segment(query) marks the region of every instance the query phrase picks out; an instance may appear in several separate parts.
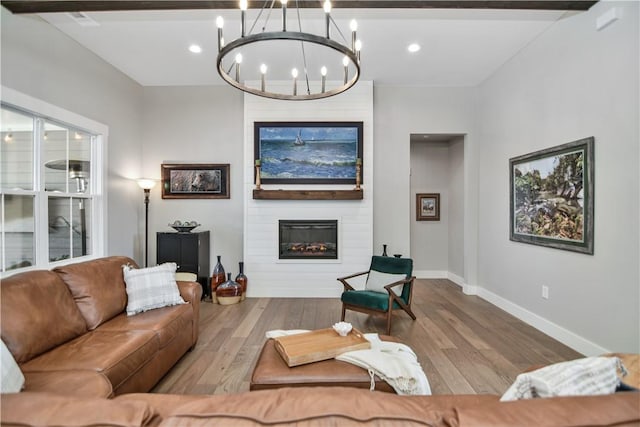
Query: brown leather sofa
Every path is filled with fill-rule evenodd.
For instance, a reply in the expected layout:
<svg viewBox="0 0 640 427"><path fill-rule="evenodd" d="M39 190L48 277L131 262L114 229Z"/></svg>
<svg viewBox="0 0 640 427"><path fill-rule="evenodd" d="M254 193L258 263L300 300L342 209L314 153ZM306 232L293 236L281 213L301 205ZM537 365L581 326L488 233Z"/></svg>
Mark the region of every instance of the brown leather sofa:
<svg viewBox="0 0 640 427"><path fill-rule="evenodd" d="M124 426L231 426L235 427L266 426L316 427L321 426L364 426L501 427L564 427L609 426L628 427L640 425L640 392L627 392L604 396L564 397L500 403L496 395L461 395L401 396L388 393L343 387L296 387L257 391L228 395L212 395L124 394L111 399L81 398L43 393L24 393L2 395L1 405L3 426Z"/></svg>
<svg viewBox="0 0 640 427"><path fill-rule="evenodd" d="M126 302L121 266L132 260L122 257L112 257L58 268L52 271L33 271L2 279L1 294L2 337L26 376L25 390L19 393L2 395L0 402L0 425L5 426L268 426L372 426L495 427L517 427L640 426L640 393L626 392L606 396L553 398L501 403L497 395L460 395L406 396L349 387L292 387L225 395L177 395L146 393L197 340L200 286L191 282L178 282L182 297L190 304L161 308L129 317L123 313Z"/></svg>
<svg viewBox="0 0 640 427"><path fill-rule="evenodd" d="M136 265L130 258L113 256L59 267L51 271L43 270L24 272L3 279L1 285L1 336L25 375L25 392L40 391L91 397L110 397L126 393L149 391L198 340L199 303L202 290L197 282L177 282L181 296L188 303L156 309L130 316L126 316L127 297L122 268L124 264Z"/></svg>

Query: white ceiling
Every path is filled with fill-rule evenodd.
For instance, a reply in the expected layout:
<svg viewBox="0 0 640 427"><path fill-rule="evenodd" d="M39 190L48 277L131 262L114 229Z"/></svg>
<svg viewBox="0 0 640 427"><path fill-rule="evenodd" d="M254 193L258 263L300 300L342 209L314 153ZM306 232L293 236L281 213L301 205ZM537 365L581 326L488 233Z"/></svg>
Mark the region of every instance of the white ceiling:
<svg viewBox="0 0 640 427"><path fill-rule="evenodd" d="M474 86L479 84L553 23L573 12L531 10L430 9L334 9L331 16L345 35L350 38L349 21L355 17L358 22L358 38L362 39L362 79L382 84L396 84L438 86ZM99 26L81 26L66 13L51 13L39 15L143 86L224 85L216 70L217 38L215 19L219 14L225 18L225 38L228 42L239 35L239 10L181 10L176 11L86 12ZM321 34L323 30L323 11L306 9L301 11L303 30ZM285 52L272 52L272 62L287 63L293 52L290 45ZM288 9L288 30L297 30L296 10ZM281 26L281 11L274 10L269 20L269 25ZM415 41L423 47L418 53L410 54L406 47ZM187 51L191 43L202 45L203 52L197 55ZM251 9L248 13L248 28L252 25L259 11ZM264 25L262 18L256 29ZM333 38L343 41L335 34Z"/></svg>

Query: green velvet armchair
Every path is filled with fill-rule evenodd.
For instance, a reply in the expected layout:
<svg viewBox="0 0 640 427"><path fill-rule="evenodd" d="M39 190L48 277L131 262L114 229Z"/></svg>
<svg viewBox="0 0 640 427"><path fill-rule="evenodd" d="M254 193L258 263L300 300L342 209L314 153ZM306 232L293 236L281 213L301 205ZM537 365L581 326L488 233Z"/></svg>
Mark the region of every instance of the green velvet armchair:
<svg viewBox="0 0 640 427"><path fill-rule="evenodd" d="M374 315L386 315L387 322L385 334L390 335L392 314L394 310L404 310L414 321L416 317L411 309L412 288L415 278L412 274L413 263L411 258L400 258L381 256L373 256L369 270L337 279L344 285L344 291L341 296L342 306L342 319L344 322L346 310L351 310ZM367 274L367 283L364 290L356 290L349 284L347 280Z"/></svg>

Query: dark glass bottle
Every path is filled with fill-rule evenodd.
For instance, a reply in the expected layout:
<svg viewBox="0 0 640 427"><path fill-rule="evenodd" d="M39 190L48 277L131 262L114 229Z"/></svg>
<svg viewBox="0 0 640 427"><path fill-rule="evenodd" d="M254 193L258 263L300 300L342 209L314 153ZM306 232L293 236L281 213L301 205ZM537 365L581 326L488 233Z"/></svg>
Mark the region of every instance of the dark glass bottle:
<svg viewBox="0 0 640 427"><path fill-rule="evenodd" d="M225 270L221 262L221 257L219 254L217 257L217 262L213 270L211 281L211 294L213 303L218 303L216 292L218 286L225 282L226 278Z"/></svg>
<svg viewBox="0 0 640 427"><path fill-rule="evenodd" d="M246 297L246 295L248 280L247 276L244 273L244 262L240 261L242 262L239 262L239 274L236 276L235 281L240 285L242 289L242 293L241 300L242 302Z"/></svg>
<svg viewBox="0 0 640 427"><path fill-rule="evenodd" d="M383 251L382 256L386 256L384 257L388 256L387 253L387 244L383 244Z"/></svg>
<svg viewBox="0 0 640 427"><path fill-rule="evenodd" d="M226 281L217 287L216 292L217 300L220 305L229 305L239 303L241 299L242 293L242 287L238 283L231 279L231 273L228 273L227 281Z"/></svg>

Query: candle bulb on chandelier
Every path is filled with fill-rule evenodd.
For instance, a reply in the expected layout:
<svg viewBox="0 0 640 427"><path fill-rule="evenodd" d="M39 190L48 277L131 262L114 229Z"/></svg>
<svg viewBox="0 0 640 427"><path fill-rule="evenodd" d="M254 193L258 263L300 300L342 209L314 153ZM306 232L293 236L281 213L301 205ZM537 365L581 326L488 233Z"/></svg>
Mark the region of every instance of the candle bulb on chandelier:
<svg viewBox="0 0 640 427"><path fill-rule="evenodd" d="M286 32L286 14L287 4L287 0L280 0L282 5L283 26L283 32Z"/></svg>
<svg viewBox="0 0 640 427"><path fill-rule="evenodd" d="M266 77L267 67L265 64L261 64L260 68L261 76L261 89L264 93L266 85L265 81Z"/></svg>
<svg viewBox="0 0 640 427"><path fill-rule="evenodd" d="M357 26L357 21L354 19L353 18L350 22L350 27L352 34L352 44L351 46L353 51L355 52L356 48L355 49L356 39L356 35L358 24Z"/></svg>
<svg viewBox="0 0 640 427"><path fill-rule="evenodd" d="M235 79L238 83L240 80L240 65L242 62L242 54L240 53L238 53L235 58Z"/></svg>
<svg viewBox="0 0 640 427"><path fill-rule="evenodd" d="M218 46L219 52L224 46L223 32L224 23L224 19L220 16L219 15L216 19L216 24L218 31Z"/></svg>
<svg viewBox="0 0 640 427"><path fill-rule="evenodd" d="M296 96L297 94L297 84L298 70L295 68L293 68L291 73L293 78L293 96Z"/></svg>
<svg viewBox="0 0 640 427"><path fill-rule="evenodd" d="M241 20L241 37L245 37L246 27L246 11L248 7L248 0L240 0Z"/></svg>
<svg viewBox="0 0 640 427"><path fill-rule="evenodd" d="M326 81L327 69L324 65L321 69L321 77L322 75L321 82L321 92L324 93L325 91L326 85Z"/></svg>
<svg viewBox="0 0 640 427"><path fill-rule="evenodd" d="M360 62L360 54L362 46L362 44L361 40L356 40L355 45L355 51L358 62Z"/></svg>
<svg viewBox="0 0 640 427"><path fill-rule="evenodd" d="M348 78L348 72L349 58L346 56L344 56L342 63L343 63L344 69L344 84L347 84Z"/></svg>
<svg viewBox="0 0 640 427"><path fill-rule="evenodd" d="M277 16L274 31L266 31L266 24L258 34L253 34L253 29L247 21L249 8L255 1L250 3L249 0L234 0L241 12L240 31L226 46L223 29L224 22L221 17L216 20L218 27L218 52L216 63L218 72L225 82L238 89L256 95L274 99L308 100L319 99L342 93L350 88L357 82L361 72L358 51L358 23L349 19L351 31L351 41L347 33L341 32L337 22L331 14L332 4L331 0L321 0L318 10L325 15L318 34L303 32L300 24L300 30L288 27L287 9L290 3L297 9L306 6L307 1L293 3L289 0L279 0L282 7L282 28L278 28ZM242 57L249 45L258 47L258 43L266 41L284 43L299 42L302 57L300 62L305 65L304 69L298 68L297 75L293 79L294 87L269 84L269 91L266 87L266 66L260 62L249 64L253 69L253 73L260 72L260 84L257 79L247 80L250 76L249 71L242 70ZM328 83L326 77L327 71L322 72L322 80L310 85L305 48L308 43L312 43L325 50L332 49L347 57L344 63L344 74L345 84L341 83L339 68L340 55L336 59L338 69L332 72L333 81ZM270 61L269 67L270 77L283 65ZM297 94L297 78L303 78L307 88ZM337 30L343 42L331 39L331 26ZM321 88L314 85L321 82ZM298 11L298 21L302 20ZM241 56L237 56L239 51L243 51ZM329 69L321 65L319 71L323 68ZM294 65L300 68L300 63ZM289 66L290 73L293 67ZM268 3L276 3L272 0ZM326 28L322 28L323 22Z"/></svg>
<svg viewBox="0 0 640 427"><path fill-rule="evenodd" d="M332 9L331 3L329 0L325 0L323 8L324 8L326 24L326 38L329 39L330 37L330 17L331 7Z"/></svg>

